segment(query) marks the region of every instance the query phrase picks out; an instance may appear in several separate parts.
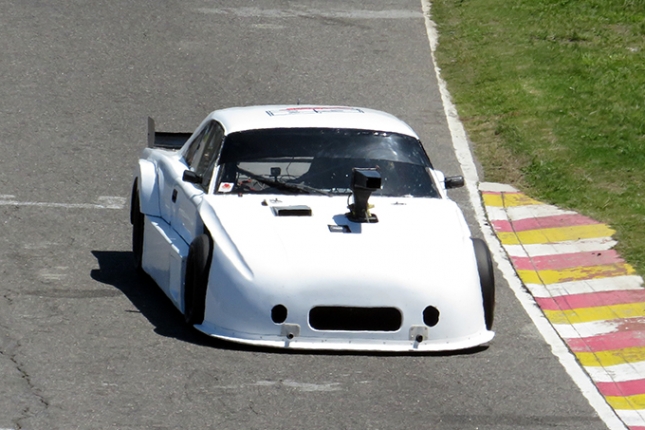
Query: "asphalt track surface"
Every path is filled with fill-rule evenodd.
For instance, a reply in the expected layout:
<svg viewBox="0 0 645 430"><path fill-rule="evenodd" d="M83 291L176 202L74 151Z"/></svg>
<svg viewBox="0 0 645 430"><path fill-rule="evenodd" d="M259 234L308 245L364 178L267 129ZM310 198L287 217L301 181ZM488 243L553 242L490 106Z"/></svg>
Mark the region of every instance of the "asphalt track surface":
<svg viewBox="0 0 645 430"><path fill-rule="evenodd" d="M181 316L151 282L137 276L133 270L127 204L134 166L145 141L145 116L155 117L159 130L192 131L210 110L227 106L293 102L356 105L386 110L408 122L420 134L436 167L451 175L459 173L436 83L420 1L225 1L193 0L84 2L80 1L0 0L0 201L1 221L0 250L0 429L177 429L318 429L341 428L380 429L417 428L446 429L601 429L606 428L551 352L505 283L498 283L496 337L488 347L457 354L406 355L289 353L241 347L203 337L184 325ZM479 234L464 190L450 194L464 209L475 235Z"/></svg>

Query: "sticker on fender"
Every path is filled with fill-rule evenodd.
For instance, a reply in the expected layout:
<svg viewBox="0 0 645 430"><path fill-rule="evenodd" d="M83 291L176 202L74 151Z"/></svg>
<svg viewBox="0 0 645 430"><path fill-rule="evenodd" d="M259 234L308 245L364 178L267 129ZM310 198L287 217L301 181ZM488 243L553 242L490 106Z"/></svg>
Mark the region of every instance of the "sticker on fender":
<svg viewBox="0 0 645 430"><path fill-rule="evenodd" d="M229 182L223 182L219 185L218 192L227 193L231 192L233 189L234 184Z"/></svg>

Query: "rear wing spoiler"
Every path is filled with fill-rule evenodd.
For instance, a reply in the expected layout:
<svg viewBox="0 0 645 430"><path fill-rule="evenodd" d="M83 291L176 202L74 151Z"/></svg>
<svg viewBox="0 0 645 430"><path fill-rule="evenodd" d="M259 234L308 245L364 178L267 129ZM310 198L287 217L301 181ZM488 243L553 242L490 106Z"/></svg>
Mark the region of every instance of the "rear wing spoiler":
<svg viewBox="0 0 645 430"><path fill-rule="evenodd" d="M190 133L157 132L155 129L155 121L150 117L148 117L147 125L148 129L147 134L147 146L151 148L159 148L173 150L179 150L192 135L192 133Z"/></svg>

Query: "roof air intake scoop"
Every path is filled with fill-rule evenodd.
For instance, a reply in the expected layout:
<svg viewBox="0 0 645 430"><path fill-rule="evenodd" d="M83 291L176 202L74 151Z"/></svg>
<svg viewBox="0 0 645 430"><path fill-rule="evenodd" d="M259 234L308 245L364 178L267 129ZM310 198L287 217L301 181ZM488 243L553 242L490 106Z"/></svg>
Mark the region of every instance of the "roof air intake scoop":
<svg viewBox="0 0 645 430"><path fill-rule="evenodd" d="M353 198L354 202L347 207L351 211L345 215L350 221L360 223L374 223L379 221L375 214L371 214L369 209L372 207L368 204L368 200L373 191L381 190L381 175L376 169L360 168L352 168L351 189L353 193Z"/></svg>

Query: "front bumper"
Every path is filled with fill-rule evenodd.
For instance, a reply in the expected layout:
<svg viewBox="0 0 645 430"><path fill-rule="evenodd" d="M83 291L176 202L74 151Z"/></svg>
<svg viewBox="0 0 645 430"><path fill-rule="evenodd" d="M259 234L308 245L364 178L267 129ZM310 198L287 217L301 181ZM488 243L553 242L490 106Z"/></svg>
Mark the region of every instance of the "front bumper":
<svg viewBox="0 0 645 430"><path fill-rule="evenodd" d="M477 333L461 338L436 340L428 339L419 342L414 335L412 339L404 340L383 340L364 337L364 334L343 332L344 338L335 338L334 333L330 333L325 337L319 337L313 338L296 336L291 338L288 330L284 330L280 335L268 335L264 336L219 329L211 324L206 324L196 325L195 328L212 337L236 343L261 347L290 349L297 350L342 351L406 352L431 352L464 350L487 344L493 339L495 333L484 329Z"/></svg>

